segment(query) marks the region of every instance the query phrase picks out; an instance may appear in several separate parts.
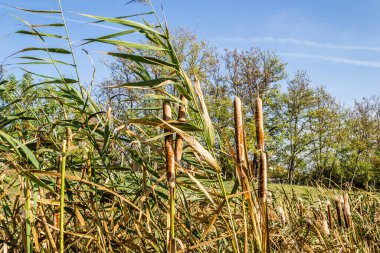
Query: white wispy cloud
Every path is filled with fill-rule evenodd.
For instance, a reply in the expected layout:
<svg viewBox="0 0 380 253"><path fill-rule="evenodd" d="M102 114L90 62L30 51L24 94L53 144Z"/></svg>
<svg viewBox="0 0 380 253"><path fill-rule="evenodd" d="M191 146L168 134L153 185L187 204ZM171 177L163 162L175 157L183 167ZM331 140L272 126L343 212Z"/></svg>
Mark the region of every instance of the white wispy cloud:
<svg viewBox="0 0 380 253"><path fill-rule="evenodd" d="M288 57L303 58L320 60L330 62L340 63L354 65L361 66L365 67L380 68L380 61L374 61L360 60L348 58L331 56L319 55L310 54L290 53L279 53L280 55Z"/></svg>
<svg viewBox="0 0 380 253"><path fill-rule="evenodd" d="M287 38L265 37L253 37L249 38L237 37L217 37L212 40L223 41L227 41L240 43L243 42L264 42L290 44L302 46L306 46L313 47L328 49L347 50L358 50L369 51L380 52L380 47L365 46L359 45L346 45L320 42L308 40L304 40L293 38Z"/></svg>

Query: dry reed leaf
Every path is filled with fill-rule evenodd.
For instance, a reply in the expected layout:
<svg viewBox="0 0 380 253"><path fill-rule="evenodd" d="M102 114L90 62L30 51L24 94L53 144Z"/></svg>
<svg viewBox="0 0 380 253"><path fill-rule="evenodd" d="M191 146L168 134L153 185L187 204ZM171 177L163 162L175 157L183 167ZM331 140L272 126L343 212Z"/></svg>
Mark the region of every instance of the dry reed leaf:
<svg viewBox="0 0 380 253"><path fill-rule="evenodd" d="M215 203L210 195L204 186L190 173L185 169L180 166L176 167L182 172L186 174L201 190L203 192L213 205L215 205Z"/></svg>
<svg viewBox="0 0 380 253"><path fill-rule="evenodd" d="M117 197L124 202L138 211L142 211L138 207L129 200L112 190L106 187L87 180L81 178L76 176L70 175L66 175L66 179L69 180L77 181L78 182L83 183L96 187L100 190L104 190L105 191L112 194ZM31 172L38 175L42 175L54 177L58 178L61 176L60 173L54 172L44 171L40 171L32 170L34 171L29 171Z"/></svg>
<svg viewBox="0 0 380 253"><path fill-rule="evenodd" d="M217 172L218 172L222 171L219 165L211 154L199 143L196 139L185 132L163 121L163 123L169 127L175 132L180 135L197 154L199 154L206 163Z"/></svg>
<svg viewBox="0 0 380 253"><path fill-rule="evenodd" d="M199 80L196 79L194 83L194 89L197 96L199 100L202 118L203 120L205 130L206 142L207 140L209 146L212 147L215 145L215 137L214 128L212 122L210 118L206 104L204 100L203 93L201 89Z"/></svg>

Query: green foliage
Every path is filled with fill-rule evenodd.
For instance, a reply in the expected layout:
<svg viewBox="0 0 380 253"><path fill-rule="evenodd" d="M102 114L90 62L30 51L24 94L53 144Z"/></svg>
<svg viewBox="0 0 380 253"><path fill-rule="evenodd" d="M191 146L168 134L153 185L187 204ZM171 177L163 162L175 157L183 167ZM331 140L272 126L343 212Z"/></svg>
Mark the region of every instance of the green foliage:
<svg viewBox="0 0 380 253"><path fill-rule="evenodd" d="M88 84L82 83L60 0L57 10L35 10L18 8L23 11L60 17L59 23L32 24L19 18L26 27L17 35L36 39L42 46L20 49L8 59L20 65L49 68L49 77L26 69L22 77L1 74L0 85L0 244L14 252L53 252L57 251L94 252L168 252L167 215L170 209L170 226L179 252L190 250L198 252L238 252L244 248L250 252L264 250L266 233L272 250L289 251L323 250L331 248L373 250L380 240L377 225L379 198L375 195L352 195L352 217L355 225L352 230L337 226L337 218L332 219L335 227L331 236L323 235L318 225L324 220L323 209L316 204L314 195L308 194L306 210L299 211L302 204L295 195L285 191L274 194L273 199L263 210L256 197L254 181L251 177L243 194L241 178L237 176L235 157L232 98L238 94L242 99L249 168L254 168L255 150L254 98L259 94L263 97L270 176L283 180L286 174L292 182L312 182L333 186L348 182L350 186L375 186L379 183L380 103L377 97L357 102L354 108L348 109L338 104L324 88L313 88L305 72L299 72L289 82L287 90L281 91L280 83L286 77L285 64L274 53L255 49L243 51L227 51L222 54L192 33L180 28L172 34L154 11L121 17L106 17L83 14L94 22L108 23L126 28L122 32L106 34L97 38L82 38L82 46L106 44L114 49L103 53L113 58L110 78L92 90L93 79ZM175 140L175 149L179 139L183 141L183 156L174 163L177 174L174 190L168 186L164 141L169 136ZM171 119L162 116L162 103L170 104ZM278 207L284 208L289 222L282 223ZM372 239L368 240L366 230L372 231ZM310 232L302 239L306 227ZM48 26L52 33L42 32ZM317 196L323 202L327 196ZM312 216L314 223L306 222Z"/></svg>

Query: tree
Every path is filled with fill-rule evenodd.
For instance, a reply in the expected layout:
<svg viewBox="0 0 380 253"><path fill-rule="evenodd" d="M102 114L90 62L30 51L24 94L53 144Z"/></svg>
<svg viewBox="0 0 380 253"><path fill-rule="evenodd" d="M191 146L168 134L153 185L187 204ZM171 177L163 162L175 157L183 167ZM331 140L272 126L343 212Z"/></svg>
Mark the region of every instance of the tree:
<svg viewBox="0 0 380 253"><path fill-rule="evenodd" d="M254 114L254 99L259 94L264 99L271 91L278 88L278 82L282 80L286 77L285 68L285 63L282 62L275 53L269 51L265 51L255 48L239 52L236 50L232 51L226 50L223 58L227 75L226 79L229 84L234 95L239 96L244 104L249 108L249 113Z"/></svg>
<svg viewBox="0 0 380 253"><path fill-rule="evenodd" d="M309 114L315 103L315 98L313 89L310 86L310 80L305 71L298 71L293 78L288 82L287 92L283 98L283 102L284 106L282 114L283 128L283 142L280 148L279 152L281 152L280 159L287 169L288 171L288 179L289 183L293 183L295 170L306 169L305 159L311 154L309 148L312 141L311 133L308 129L308 125Z"/></svg>
<svg viewBox="0 0 380 253"><path fill-rule="evenodd" d="M121 58L116 58L116 61L107 64L110 70L110 78L105 80L98 85L96 92L99 100L103 102L109 102L113 109L113 113L118 116L130 116L135 114L134 108L148 107L151 103L153 108L155 103L143 98L148 93L139 89L114 88L112 89L106 88L110 86L116 86L127 83L141 81L142 77L137 74L143 68L147 69L146 75L152 78L157 78L163 76L168 76L172 70L161 66L145 64L137 64L132 60ZM210 46L205 42L199 40L196 34L182 28L178 28L172 33L171 41L179 62L189 77L196 77L204 83L212 75L215 70L218 63L216 49ZM159 51L150 51L149 55L145 52L146 56L150 56L165 61L167 57L165 54ZM131 50L123 47L118 47L116 53L136 53Z"/></svg>
<svg viewBox="0 0 380 253"><path fill-rule="evenodd" d="M380 148L379 143L380 136L379 131L380 127L379 114L380 108L379 97L374 96L370 98L364 98L360 101L356 101L353 109L351 113L351 118L349 124L351 131L350 137L351 157L349 165L351 165L345 169L349 172L351 185L355 182L360 182L368 189L370 180L374 179L380 167L379 164L380 156L379 152Z"/></svg>
<svg viewBox="0 0 380 253"><path fill-rule="evenodd" d="M277 128L271 123L275 123L269 112L271 111L270 107L275 105L274 101L279 94L279 82L286 77L285 68L286 64L280 60L275 53L268 51L264 51L257 48L252 48L240 52L236 50L226 50L222 58L224 66L225 79L230 90L231 95L239 96L244 106L244 114L246 138L249 150L255 150L254 143L256 131L254 122L255 106L255 99L259 94L263 101L264 113L264 123L268 130ZM268 142L272 142L269 137ZM251 152L252 157L255 152Z"/></svg>
<svg viewBox="0 0 380 253"><path fill-rule="evenodd" d="M336 155L339 150L339 146L341 142L340 136L344 130L341 126L341 115L344 113L341 107L335 100L335 98L330 95L324 87L320 87L315 90L315 106L308 115L309 129L312 140L310 149L310 161L313 166L315 178L322 182L325 176L331 178L334 167L338 164Z"/></svg>

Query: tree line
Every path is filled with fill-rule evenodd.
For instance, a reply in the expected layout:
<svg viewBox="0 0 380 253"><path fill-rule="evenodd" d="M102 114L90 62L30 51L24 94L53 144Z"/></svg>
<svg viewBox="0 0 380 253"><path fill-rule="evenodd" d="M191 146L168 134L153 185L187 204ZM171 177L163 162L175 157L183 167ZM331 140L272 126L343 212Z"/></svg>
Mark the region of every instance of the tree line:
<svg viewBox="0 0 380 253"><path fill-rule="evenodd" d="M351 186L367 188L379 186L380 172L380 94L354 101L353 106L343 105L322 86L314 86L306 71L300 70L290 77L286 71L286 64L274 52L253 48L246 50L225 50L221 52L215 47L198 39L196 34L183 29L177 29L172 39L177 56L185 70L191 78L199 80L209 112L218 136L216 144L217 155L222 164L225 176L229 178L234 177L234 165L227 149L234 145L233 118L233 97L240 96L243 106L245 131L252 171L256 169L255 133L255 97L260 96L263 100L265 129L270 180L280 182L321 184L327 186ZM106 63L110 70L110 77L97 83L93 92L99 101L110 105L114 115L120 119L128 120L139 117L160 114L160 108L153 94L140 89L110 88L121 84L143 80L141 73L142 65L129 59L118 58ZM34 82L27 73L21 81L11 76L9 84L17 98L17 87L24 88ZM148 65L146 75L155 78L165 76L166 69L155 65ZM8 102L10 94L1 93L0 103L4 105ZM118 47L116 53L128 53L129 49ZM160 51L155 51L153 56L157 59L164 57ZM47 110L55 111L50 106L35 104Z"/></svg>
<svg viewBox="0 0 380 253"><path fill-rule="evenodd" d="M380 168L380 95L375 93L372 97L355 100L352 106L347 106L341 103L323 86L315 86L305 70L300 70L290 77L286 71L286 64L274 52L253 48L246 50L226 50L219 52L217 48L203 41L198 40L197 35L184 29L177 29L172 39L177 53L183 64L192 77L200 80L210 114L219 135L220 149L227 147L220 142L228 141L233 146L233 107L232 102L235 95L240 97L244 107L245 131L253 167L255 169L255 149L254 98L259 94L263 99L265 118L266 139L268 139L269 175L272 180L293 183L316 183L330 186L343 185L368 188L379 186ZM127 60L116 60L108 63L111 73L109 78L101 83L98 88L98 99L109 102L120 116L131 117L135 112L133 108L149 107L144 99L146 93L132 89L109 89L105 87L141 79L135 73L133 63ZM224 169L227 176L233 176L233 167L225 150L219 150L220 160L225 161ZM150 73L155 77L163 76L153 66ZM127 50L119 47L119 51Z"/></svg>

